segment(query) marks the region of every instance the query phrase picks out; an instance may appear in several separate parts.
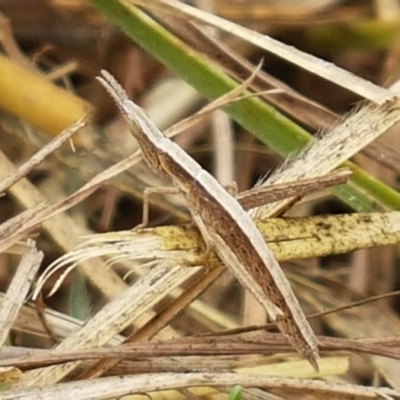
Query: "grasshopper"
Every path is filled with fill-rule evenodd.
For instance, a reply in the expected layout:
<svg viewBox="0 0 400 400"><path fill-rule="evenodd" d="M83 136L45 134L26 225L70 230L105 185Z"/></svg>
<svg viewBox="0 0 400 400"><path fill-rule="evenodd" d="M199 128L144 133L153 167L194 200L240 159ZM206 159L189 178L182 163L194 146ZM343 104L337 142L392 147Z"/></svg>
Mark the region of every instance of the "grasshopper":
<svg viewBox="0 0 400 400"><path fill-rule="evenodd" d="M130 132L137 140L145 159L150 166L168 176L185 195L193 219L199 229L208 248L213 249L222 261L232 272L243 286L250 291L265 309L270 317L286 337L296 351L306 358L314 368L318 371L318 345L317 340L280 266L251 218L234 197L210 174L205 170L181 148L162 133L142 109L129 99L126 93L112 75L103 70L98 79L113 98L128 123Z"/></svg>

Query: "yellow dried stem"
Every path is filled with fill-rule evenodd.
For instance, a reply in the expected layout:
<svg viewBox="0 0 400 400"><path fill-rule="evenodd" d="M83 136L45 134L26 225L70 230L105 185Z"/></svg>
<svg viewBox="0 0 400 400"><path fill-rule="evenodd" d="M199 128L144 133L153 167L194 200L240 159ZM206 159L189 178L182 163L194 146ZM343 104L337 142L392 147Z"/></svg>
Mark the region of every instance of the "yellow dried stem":
<svg viewBox="0 0 400 400"><path fill-rule="evenodd" d="M292 218L271 218L267 220L255 220L256 224L278 260L283 261L298 258L314 257L349 252L357 249L383 245L396 244L400 239L400 212L395 212L382 213L333 215L326 215L314 217ZM170 226L145 230L156 235L160 241L162 250L185 250L198 251L201 241L197 232L194 228ZM208 264L213 260L207 260Z"/></svg>
<svg viewBox="0 0 400 400"><path fill-rule="evenodd" d="M88 111L90 107L85 101L69 92L62 89L46 79L46 77L13 62L4 56L0 56L0 91L2 94L0 97L0 107L17 117L31 124L49 135L54 136L84 116Z"/></svg>

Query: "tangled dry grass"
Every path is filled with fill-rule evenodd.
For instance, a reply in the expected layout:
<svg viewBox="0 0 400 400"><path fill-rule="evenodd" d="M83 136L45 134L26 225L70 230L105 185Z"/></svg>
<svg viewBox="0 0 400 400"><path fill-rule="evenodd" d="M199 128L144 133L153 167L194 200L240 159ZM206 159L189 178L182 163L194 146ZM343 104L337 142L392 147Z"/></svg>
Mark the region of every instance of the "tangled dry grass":
<svg viewBox="0 0 400 400"><path fill-rule="evenodd" d="M1 219L0 376L4 384L0 399L20 399L183 398L280 399L305 398L400 398L397 245L400 239L397 134L400 117L398 67L399 2L275 1L197 1L194 8L171 0L121 0L39 1L1 1L0 116L2 137L0 157ZM160 128L226 185L236 180L241 193L266 174L261 183L285 188L304 179L320 180L341 166L352 171L351 181L328 190L320 189L299 201L299 196L263 204L263 191L251 215L286 273L318 337L321 353L318 373L294 353L254 299L239 286L215 255L204 257L204 245L180 196L151 196L151 224L144 229L130 230L142 221L142 194L145 188L166 186L169 182L148 169L124 123L95 79L103 67L118 77L132 98L143 106ZM252 92L237 100L236 83L244 81L256 70L257 74L244 84ZM215 102L204 110L205 99ZM255 69L262 57L262 71Z"/></svg>

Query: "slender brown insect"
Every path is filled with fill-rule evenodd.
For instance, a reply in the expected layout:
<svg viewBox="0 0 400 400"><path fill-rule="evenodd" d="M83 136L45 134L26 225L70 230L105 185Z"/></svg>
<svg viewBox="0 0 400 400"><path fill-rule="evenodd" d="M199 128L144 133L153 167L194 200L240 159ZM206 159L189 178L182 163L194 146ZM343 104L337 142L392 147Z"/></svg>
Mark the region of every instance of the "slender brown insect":
<svg viewBox="0 0 400 400"><path fill-rule="evenodd" d="M318 370L318 346L316 338L287 280L273 254L266 244L261 234L250 217L236 200L221 186L217 180L206 171L181 148L163 135L141 108L133 103L111 74L103 70L98 79L112 96L129 124L130 131L137 140L149 165L168 175L186 196L191 213L208 247L213 248L223 262L264 307L269 315L289 341L295 350L307 358L314 368Z"/></svg>

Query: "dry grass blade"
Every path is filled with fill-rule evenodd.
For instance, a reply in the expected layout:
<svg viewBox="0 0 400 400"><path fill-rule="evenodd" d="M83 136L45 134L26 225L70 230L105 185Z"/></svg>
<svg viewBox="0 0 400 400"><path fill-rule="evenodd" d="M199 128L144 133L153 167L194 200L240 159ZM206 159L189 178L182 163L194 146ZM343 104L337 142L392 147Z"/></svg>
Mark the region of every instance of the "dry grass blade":
<svg viewBox="0 0 400 400"><path fill-rule="evenodd" d="M139 160L138 154L135 154L115 165L92 179L81 188L71 195L55 204L51 205L47 205L44 203L39 204L19 215L11 219L0 226L0 251L4 251L32 230L36 228L42 223L81 202L96 190L104 182L114 176L124 171ZM83 121L78 121L76 125L66 130L64 134L69 134L76 130L74 129L80 127ZM12 172L10 179L17 179ZM25 190L29 190L29 186L25 186ZM58 143L58 138L54 140ZM18 173L18 179L21 178Z"/></svg>
<svg viewBox="0 0 400 400"><path fill-rule="evenodd" d="M178 286L196 272L196 269L188 269L184 272L180 267L168 268L161 264L152 268L132 286L123 291L119 297L109 303L104 307L81 328L70 335L59 345L57 346L55 351L60 351L71 348L89 348L98 346L106 343L115 335L120 332L153 307L159 300L165 296L165 293ZM58 382L77 367L77 363L70 363L63 365L50 367L26 373L20 384L20 388L26 385L40 385Z"/></svg>
<svg viewBox="0 0 400 400"><path fill-rule="evenodd" d="M304 380L267 377L261 374L219 373L193 373L175 374L171 373L157 374L146 374L135 376L126 375L121 377L96 379L87 381L80 381L36 388L3 391L2 396L4 400L17 398L21 400L35 399L50 400L61 396L80 400L89 399L104 399L123 396L132 393L145 393L155 391L178 389L195 386L223 386L230 387L237 385L244 387L252 387L263 388L267 390L283 390L286 394L291 392L297 396L313 395L318 398L363 399L378 399L389 396L396 397L400 396L400 392L387 388L381 387L377 388L338 383L310 380Z"/></svg>
<svg viewBox="0 0 400 400"><path fill-rule="evenodd" d="M150 1L136 0L121 0L121 2L127 6L135 4L148 8L152 8L164 10L172 13L184 16L217 28L237 36L284 59L297 65L306 70L358 94L364 98L381 105L388 101L392 101L396 95L390 91L376 85L321 59L284 44L266 35L263 35L214 15L174 0L154 0Z"/></svg>
<svg viewBox="0 0 400 400"><path fill-rule="evenodd" d="M58 148L75 133L79 130L86 125L86 117L83 117L70 126L53 139L53 140L41 149L34 155L24 164L18 168L15 172L11 174L0 182L0 193L4 191L23 177L27 175L30 171L44 160L47 156Z"/></svg>
<svg viewBox="0 0 400 400"><path fill-rule="evenodd" d="M244 81L235 88L211 102L189 117L175 124L164 132L165 136L170 138L188 129L204 118L210 115L215 111L231 103L242 100L242 99L254 96L260 96L264 94L273 94L280 93L282 90L278 88L266 90L262 92L258 92L251 94L245 92L251 87L251 86L261 69L263 62L262 60L258 65Z"/></svg>
<svg viewBox="0 0 400 400"><path fill-rule="evenodd" d="M98 347L94 349L72 350L43 350L39 352L6 358L0 359L0 367L6 367L13 366L27 370L71 362L78 362L86 360L115 358L121 360L133 360L141 358L186 357L196 356L211 357L215 356L270 355L291 351L290 345L281 334L276 334L264 332L255 332L237 335L224 332L224 334L174 339L161 341L157 340L141 342L110 347ZM369 339L350 339L332 338L320 336L318 339L323 351L338 351L356 352L371 355L377 355L400 361L400 352L395 348L399 340L394 340L390 345L386 345L386 337ZM323 371L317 372L315 370L311 373L315 376L322 376L328 374ZM311 367L303 360L299 360L304 366ZM181 367L185 367L185 360L181 358ZM287 361L285 365L290 365L291 361Z"/></svg>
<svg viewBox="0 0 400 400"><path fill-rule="evenodd" d="M31 302L23 304L23 305L13 324L13 330L20 333L27 333L39 338L47 338L48 334L45 330L38 316L36 307ZM84 323L83 321L79 320L60 312L55 311L49 308L44 309L46 320L51 327L56 338L61 340L66 337L72 332L78 330ZM123 336L116 335L108 342L112 345L122 344ZM9 351L17 350L21 350L21 348L15 347L3 347L2 352L3 356L7 355ZM0 307L3 302L5 294L0 294ZM25 355L28 355L24 352Z"/></svg>
<svg viewBox="0 0 400 400"><path fill-rule="evenodd" d="M192 23L184 18L175 16L164 12L157 12L152 9L151 14L172 32L172 33L197 51L205 55L219 65L232 76L240 80L245 79L255 67L244 57L240 55L221 41L211 37L204 28ZM333 112L328 110L320 104L309 99L274 77L262 70L258 73L251 86L252 90L261 91L273 88L279 88L282 92L272 96L268 96L268 103L275 105L279 109L284 110L285 114L293 117L314 129L332 125L338 117Z"/></svg>
<svg viewBox="0 0 400 400"><path fill-rule="evenodd" d="M314 142L306 149L287 161L279 169L275 171L265 183L267 185L287 182L295 180L320 176L336 168L382 134L400 120L400 105L396 99L382 105L367 104L361 106L332 127L329 131L321 135L321 139ZM282 202L261 207L252 213L255 218L267 218L283 209L290 203L290 199Z"/></svg>
<svg viewBox="0 0 400 400"><path fill-rule="evenodd" d="M203 278L199 278L190 284L185 290L178 288L171 293L174 299L163 311L158 313L147 323L135 332L125 339L124 343L136 343L142 341L151 339L156 334L161 331L190 304L197 302L203 303L199 300L196 300L216 279L224 269L222 265L213 269ZM82 379L89 379L100 376L119 363L119 358L113 359L100 360L82 373L79 377Z"/></svg>
<svg viewBox="0 0 400 400"><path fill-rule="evenodd" d="M77 231L76 223L68 216L64 214L59 214L50 219L43 210L47 207L47 200L34 185L24 178L21 181L9 188L9 192L27 209L22 215L23 217L17 216L18 226L14 227L9 221L5 224L12 229L13 234L7 234L7 229L3 229L4 236L2 238L1 247L2 251L11 246L35 227L37 222L43 221L43 227L56 244L66 252L74 248L79 244L79 240L76 234L70 234ZM88 264L81 265L81 270L90 282L102 292L106 297L110 298L120 293L121 290L126 287L113 271L105 270L99 271L99 266L95 261ZM4 178L13 173L16 169L13 163L5 156L3 152L0 152L0 177ZM81 234L89 233L91 232L81 226L79 230Z"/></svg>
<svg viewBox="0 0 400 400"><path fill-rule="evenodd" d="M32 223L32 221L37 221L37 217L41 215L47 215L48 209L45 203L41 203L29 209L17 216L12 218L8 221L0 226L0 252L6 251L6 250L24 236L32 229L37 226L37 222ZM58 148L75 133L80 129L86 125L86 117L83 117L72 125L66 129L55 138L15 171L12 172L0 182L0 192L4 191L27 175L33 168L39 164L51 153Z"/></svg>
<svg viewBox="0 0 400 400"><path fill-rule="evenodd" d="M11 283L8 289L0 308L0 347L3 346L13 324L18 315L21 308L31 286L34 278L38 271L44 255L43 253L37 250L33 242L29 241L28 243L29 249L23 256Z"/></svg>
<svg viewBox="0 0 400 400"><path fill-rule="evenodd" d="M339 313L334 313L323 318L339 334L345 337L356 337L365 336L365 343L373 342L375 338L382 337L382 344L388 347L399 348L395 344L395 342L391 343L391 335L395 336L398 341L398 334L400 330L400 322L397 314L390 309L385 303L379 302L359 306L357 310L349 309ZM313 296L316 309L321 311L346 304L342 299L339 303L337 296L338 291L343 289L335 285L325 285L323 292L309 287L309 296ZM370 360L379 372L390 385L397 390L400 390L399 361L391 360L377 356L373 356Z"/></svg>
<svg viewBox="0 0 400 400"><path fill-rule="evenodd" d="M12 218L0 225L0 251L3 252L7 250L11 246L16 243L19 239L26 235L30 231L26 228L30 221L35 218L35 216L47 208L47 206L45 203L41 203L25 211Z"/></svg>

